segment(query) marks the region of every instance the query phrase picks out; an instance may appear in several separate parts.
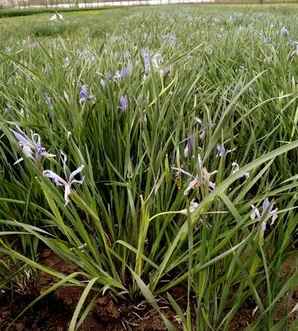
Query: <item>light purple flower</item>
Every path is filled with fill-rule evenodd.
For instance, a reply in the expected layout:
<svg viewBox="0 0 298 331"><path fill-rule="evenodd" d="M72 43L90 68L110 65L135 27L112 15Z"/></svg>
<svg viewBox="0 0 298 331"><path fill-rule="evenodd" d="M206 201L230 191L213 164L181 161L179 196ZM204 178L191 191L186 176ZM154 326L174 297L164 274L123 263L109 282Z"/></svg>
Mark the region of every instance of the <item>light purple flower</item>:
<svg viewBox="0 0 298 331"><path fill-rule="evenodd" d="M259 209L253 205L251 205L252 210L250 216L252 220L256 220L261 221L262 219L262 229L264 232L266 228L267 220L271 220L270 225L273 225L276 220L278 216L277 214L278 208L273 209L274 207L274 202L270 202L270 201L267 197L263 202L261 208Z"/></svg>
<svg viewBox="0 0 298 331"><path fill-rule="evenodd" d="M150 53L148 49L142 49L141 52L142 58L143 56L143 60L145 75L149 74L149 73L151 69L151 57Z"/></svg>
<svg viewBox="0 0 298 331"><path fill-rule="evenodd" d="M126 95L122 96L121 95L119 102L119 107L122 112L125 112L128 108L128 99Z"/></svg>
<svg viewBox="0 0 298 331"><path fill-rule="evenodd" d="M116 71L116 72L113 78L115 79L113 80L119 81L128 77L132 73L133 67L131 63L129 64L125 67L120 70Z"/></svg>
<svg viewBox="0 0 298 331"><path fill-rule="evenodd" d="M94 96L90 94L89 87L86 85L82 85L80 88L79 96L79 100L80 104L82 104L90 100L94 99Z"/></svg>
<svg viewBox="0 0 298 331"><path fill-rule="evenodd" d="M67 160L67 156L62 152L63 162L63 167L65 178L65 179L61 177L57 174L54 172L50 170L44 170L42 175L52 180L56 186L63 186L64 188L64 194L65 206L70 202L69 198L70 192L71 194L72 185L76 183L81 185L84 181L84 176L79 180L75 179L76 175L77 175L82 172L83 168L84 170L84 165L82 165L68 175L68 173L66 165Z"/></svg>
<svg viewBox="0 0 298 331"><path fill-rule="evenodd" d="M31 132L31 138L29 138L17 125L16 130L11 130L13 133L18 143L21 148L23 153L26 157L36 161L39 161L44 158L51 158L56 156L53 154L49 154L43 146L42 147L41 140L39 134ZM19 158L14 164L18 164L19 162L23 161L23 158Z"/></svg>
<svg viewBox="0 0 298 331"><path fill-rule="evenodd" d="M235 150L236 149L233 149L227 150L224 145L225 144L218 144L216 148L217 149L217 153L216 156L219 157L226 157L227 155L228 154Z"/></svg>

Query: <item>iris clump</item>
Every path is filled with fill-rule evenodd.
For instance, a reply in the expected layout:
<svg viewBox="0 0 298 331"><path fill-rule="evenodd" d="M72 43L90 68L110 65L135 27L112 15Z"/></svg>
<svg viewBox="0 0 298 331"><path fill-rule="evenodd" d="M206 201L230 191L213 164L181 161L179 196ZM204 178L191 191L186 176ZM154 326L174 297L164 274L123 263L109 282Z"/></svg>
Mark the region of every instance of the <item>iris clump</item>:
<svg viewBox="0 0 298 331"><path fill-rule="evenodd" d="M14 285L27 267L52 276L53 284L39 291L42 297L60 287L77 287L81 295L68 328L72 330L83 328L83 321L98 305L100 295L122 307L133 307L134 314L120 314L124 329L138 328L152 304L156 317L170 329L170 318L182 331L233 330L244 308L250 318L244 326L253 330L287 330L295 313L294 306L285 307L280 320L276 320L283 299L289 304L296 282L296 264L285 277L282 272L288 258L297 254L298 121L297 108L297 16L294 9L286 16L278 6L265 12L258 7L190 6L109 9L99 12L64 12L64 22L49 22L49 15L30 16L14 19L0 31L0 258L0 289L14 297ZM77 272L60 271L43 265L42 252L45 247ZM1 270L12 262L16 263L8 273ZM74 30L67 28L70 21L81 28Z"/></svg>

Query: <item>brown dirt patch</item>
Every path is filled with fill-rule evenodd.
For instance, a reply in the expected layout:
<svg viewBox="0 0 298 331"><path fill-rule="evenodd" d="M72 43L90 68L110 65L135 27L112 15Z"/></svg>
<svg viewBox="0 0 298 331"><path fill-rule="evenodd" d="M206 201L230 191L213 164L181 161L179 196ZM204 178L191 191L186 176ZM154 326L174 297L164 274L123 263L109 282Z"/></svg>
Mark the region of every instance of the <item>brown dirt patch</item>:
<svg viewBox="0 0 298 331"><path fill-rule="evenodd" d="M79 329L81 331L125 331L129 330L138 331L166 331L163 323L158 313L144 302L137 302L125 301L117 302L109 295L101 296L97 297L93 309ZM82 288L71 286L65 286L57 290L39 302L19 319L13 325L9 330L16 331L67 331L69 323L76 305L82 293ZM33 283L30 283L30 291L0 292L0 330L4 331L19 313L24 309L41 293L52 285L55 280L47 274L41 272ZM254 321L258 313L254 314L255 303L247 302L238 311L231 322L229 331L241 331ZM41 252L40 263L65 274L69 274L78 271L77 267L69 263L64 262L61 258L57 257L51 250L46 249ZM292 310L298 300L298 288L284 297L279 304L274 315L274 320L278 321ZM160 306L162 306L164 315L180 330L179 326L175 321L175 314L169 307L168 303L161 299ZM285 262L281 272L281 277L287 279L293 272L293 268L296 264L291 259ZM183 287L177 287L171 291L172 296L183 306L186 292ZM292 313L290 320L298 320L298 313Z"/></svg>

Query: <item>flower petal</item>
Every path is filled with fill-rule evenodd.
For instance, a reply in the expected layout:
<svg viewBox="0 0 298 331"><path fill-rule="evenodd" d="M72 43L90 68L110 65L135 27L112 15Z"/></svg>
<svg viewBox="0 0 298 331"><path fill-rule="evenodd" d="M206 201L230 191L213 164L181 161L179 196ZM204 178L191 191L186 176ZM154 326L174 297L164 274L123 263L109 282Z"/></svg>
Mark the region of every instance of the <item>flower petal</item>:
<svg viewBox="0 0 298 331"><path fill-rule="evenodd" d="M74 181L74 177L78 174L83 170L85 166L83 165L81 165L81 166L71 173L69 177L69 183L75 182Z"/></svg>
<svg viewBox="0 0 298 331"><path fill-rule="evenodd" d="M67 182L62 178L54 172L50 170L44 170L43 172L43 176L48 178L54 181L54 183L58 186L66 186L67 184Z"/></svg>

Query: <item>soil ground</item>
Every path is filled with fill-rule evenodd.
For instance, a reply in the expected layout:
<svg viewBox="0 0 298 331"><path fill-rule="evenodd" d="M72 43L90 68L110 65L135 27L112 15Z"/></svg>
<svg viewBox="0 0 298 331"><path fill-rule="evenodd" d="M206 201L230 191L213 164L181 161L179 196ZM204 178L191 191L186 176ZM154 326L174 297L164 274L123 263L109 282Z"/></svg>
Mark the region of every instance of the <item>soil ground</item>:
<svg viewBox="0 0 298 331"><path fill-rule="evenodd" d="M108 295L97 298L93 309L79 328L80 331L166 331L163 323L158 313L156 312L143 302L121 302L115 303L111 296ZM37 303L19 319L12 324L9 330L14 331L67 331L69 323L76 305L82 293L82 289L76 287L70 286L60 288ZM24 309L47 288L51 285L53 280L48 275L41 273L34 284L24 284L26 285L13 292L0 292L0 331L4 331L16 317ZM256 316L254 313L255 303L247 301L238 312L232 321L230 327L230 331L239 331L243 330L253 321ZM42 251L41 258L43 264L60 272L67 274L77 271L72 265L67 264L49 250ZM298 301L298 288L280 302L274 318L276 320L283 318L295 305ZM181 329L176 319L175 313L168 307L166 300L163 304L162 299L160 303L162 307L164 315L174 324L178 331ZM179 299L183 302L186 291L182 288L177 288L171 293L175 299ZM283 272L287 276L293 261L290 261L289 264L285 264ZM298 319L298 314L293 314L292 319Z"/></svg>

